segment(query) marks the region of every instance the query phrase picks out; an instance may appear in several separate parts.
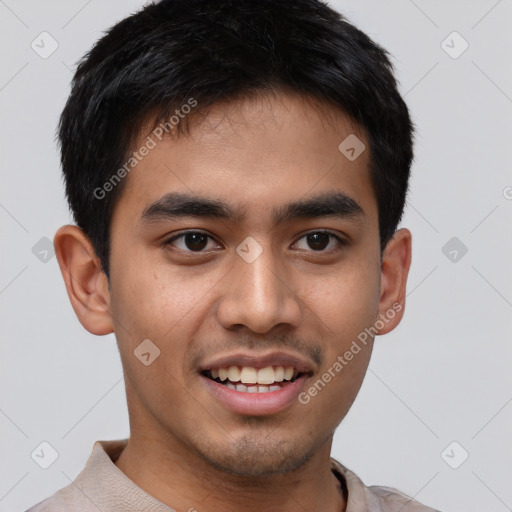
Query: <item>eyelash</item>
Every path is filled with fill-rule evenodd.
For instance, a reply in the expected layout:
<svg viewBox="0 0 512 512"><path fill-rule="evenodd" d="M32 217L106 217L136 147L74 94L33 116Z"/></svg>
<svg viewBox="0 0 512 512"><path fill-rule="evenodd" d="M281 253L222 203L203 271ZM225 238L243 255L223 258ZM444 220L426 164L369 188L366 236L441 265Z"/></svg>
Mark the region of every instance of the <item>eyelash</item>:
<svg viewBox="0 0 512 512"><path fill-rule="evenodd" d="M320 233L328 235L333 238L337 241L340 247L336 249L324 250L320 250L316 251L312 249L307 251L310 252L319 254L323 253L325 254L334 252L344 246L348 243L337 235L327 230L314 230L303 234L294 244L301 240L309 235L316 234ZM172 237L164 242L164 246L172 246L176 240L183 239L186 235L195 234L201 235L205 236L211 240L216 240L206 232L195 230L189 230L172 236ZM204 250L198 251L187 250L177 249L178 251L182 251L191 254L203 254L209 252Z"/></svg>

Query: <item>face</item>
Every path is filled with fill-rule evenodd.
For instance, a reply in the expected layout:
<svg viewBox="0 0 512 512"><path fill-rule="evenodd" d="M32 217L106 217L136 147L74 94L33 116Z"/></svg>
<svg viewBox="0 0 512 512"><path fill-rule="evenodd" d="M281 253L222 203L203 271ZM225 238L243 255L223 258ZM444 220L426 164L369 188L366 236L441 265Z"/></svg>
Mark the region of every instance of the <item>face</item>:
<svg viewBox="0 0 512 512"><path fill-rule="evenodd" d="M372 339L363 344L357 338L383 314L377 206L369 175L369 147L363 131L342 113L297 96L280 94L215 105L201 122L194 122L189 135L161 140L130 173L111 220L110 286L108 304L125 372L132 434L138 430L145 436L231 473L263 475L294 470L328 442L358 393L370 359ZM368 148L352 162L337 147L352 133ZM135 354L145 352L145 364Z"/></svg>

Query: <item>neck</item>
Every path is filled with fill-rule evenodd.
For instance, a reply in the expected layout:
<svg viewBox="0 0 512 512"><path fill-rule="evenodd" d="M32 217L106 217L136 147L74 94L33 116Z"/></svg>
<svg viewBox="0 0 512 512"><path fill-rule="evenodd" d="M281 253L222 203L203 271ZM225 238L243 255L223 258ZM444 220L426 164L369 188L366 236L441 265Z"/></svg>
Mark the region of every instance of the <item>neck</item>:
<svg viewBox="0 0 512 512"><path fill-rule="evenodd" d="M344 512L346 508L345 498L338 480L331 470L330 455L332 435L309 460L296 470L288 473L269 476L252 476L231 474L219 469L175 440L143 437L136 435L135 431L115 464L121 471L146 492L168 506L181 512L192 511L226 512L224 510L243 510L247 512L266 510L270 512L290 512L298 509L309 510L322 510L326 512Z"/></svg>

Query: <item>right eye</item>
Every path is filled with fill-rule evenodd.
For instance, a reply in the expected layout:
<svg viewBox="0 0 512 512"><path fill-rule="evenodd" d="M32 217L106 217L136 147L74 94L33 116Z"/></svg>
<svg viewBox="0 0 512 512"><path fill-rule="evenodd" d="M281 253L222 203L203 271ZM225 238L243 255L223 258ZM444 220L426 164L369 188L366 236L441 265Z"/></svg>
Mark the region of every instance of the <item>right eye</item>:
<svg viewBox="0 0 512 512"><path fill-rule="evenodd" d="M165 242L165 246L172 246L184 252L209 252L204 250L206 248L212 249L220 247L211 236L203 232L197 231L187 231L173 236ZM214 247L209 247L209 241L216 244Z"/></svg>

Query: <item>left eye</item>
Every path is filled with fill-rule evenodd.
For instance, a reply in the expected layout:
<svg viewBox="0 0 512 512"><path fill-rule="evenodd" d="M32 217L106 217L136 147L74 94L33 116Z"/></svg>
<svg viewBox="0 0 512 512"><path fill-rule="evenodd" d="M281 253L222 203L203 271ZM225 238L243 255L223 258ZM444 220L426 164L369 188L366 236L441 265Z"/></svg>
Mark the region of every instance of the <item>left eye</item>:
<svg viewBox="0 0 512 512"><path fill-rule="evenodd" d="M178 234L167 240L166 245L172 245L177 248L189 252L202 252L206 248L210 249L219 247L211 237L204 233L191 231L184 233ZM214 245L214 247L208 247L210 240Z"/></svg>
<svg viewBox="0 0 512 512"><path fill-rule="evenodd" d="M299 249L306 250L311 250L319 252L322 252L330 249L334 249L331 242L338 246L343 245L343 241L337 236L332 233L321 231L317 232L312 232L305 235L295 244L300 244L301 241L305 241L306 247L298 247Z"/></svg>

